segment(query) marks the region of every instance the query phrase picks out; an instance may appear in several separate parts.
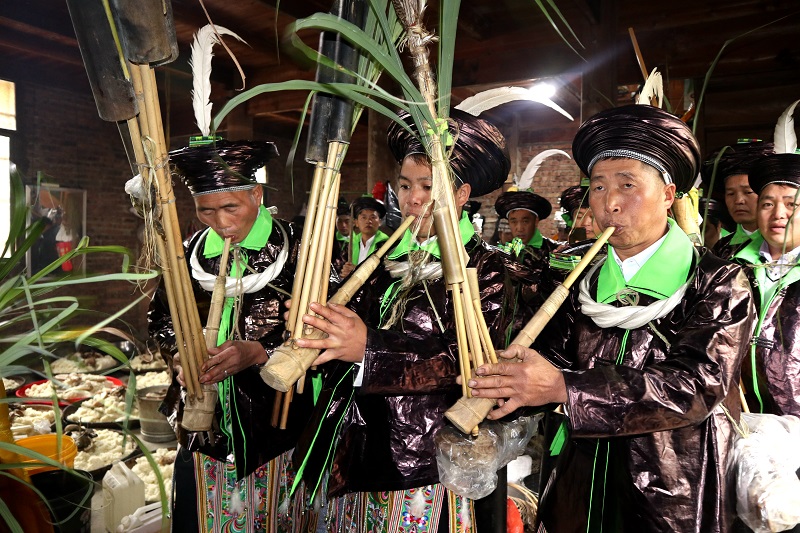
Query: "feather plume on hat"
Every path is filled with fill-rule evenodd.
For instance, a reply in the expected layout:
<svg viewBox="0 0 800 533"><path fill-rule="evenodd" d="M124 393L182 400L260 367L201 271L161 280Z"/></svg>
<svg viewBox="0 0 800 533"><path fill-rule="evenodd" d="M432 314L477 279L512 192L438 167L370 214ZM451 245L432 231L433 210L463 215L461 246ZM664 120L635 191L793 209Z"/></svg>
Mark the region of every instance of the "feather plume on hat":
<svg viewBox="0 0 800 533"><path fill-rule="evenodd" d="M797 148L797 136L795 130L793 114L796 107L800 100L797 100L792 104L782 113L777 122L774 132L774 149L775 153L794 153Z"/></svg>
<svg viewBox="0 0 800 533"><path fill-rule="evenodd" d="M800 100L797 100L782 113L777 122L774 134L774 154L768 155L762 158L755 163L748 176L749 184L752 190L759 194L770 184L781 184L800 188L800 153L796 153L797 147L797 136L793 116L794 111Z"/></svg>
<svg viewBox="0 0 800 533"><path fill-rule="evenodd" d="M519 179L515 179L515 185L508 190L511 191L522 191L530 189L533 190L533 180L537 172L542 165L545 159L554 155L561 155L565 156L569 159L571 159L570 155L566 152L558 149L549 149L541 152L534 157L529 163Z"/></svg>
<svg viewBox="0 0 800 533"><path fill-rule="evenodd" d="M201 133L206 138L210 132L212 104L210 100L211 84L210 78L211 72L211 63L214 45L220 43L220 35L229 35L246 44L240 36L224 27L207 25L198 30L191 45L191 56L189 62L193 75L192 103L196 120Z"/></svg>
<svg viewBox="0 0 800 533"><path fill-rule="evenodd" d="M663 101L663 81L662 76L655 67L647 78L639 96L636 98L636 104L647 105L652 105L653 98L656 99L657 103L656 107L661 108Z"/></svg>
<svg viewBox="0 0 800 533"><path fill-rule="evenodd" d="M559 113L573 122L574 118L554 102L548 98L537 94L529 89L521 87L502 87L498 88L486 90L464 100L455 108L471 114L474 116L478 116L483 112L499 105L516 101L530 101L543 104Z"/></svg>

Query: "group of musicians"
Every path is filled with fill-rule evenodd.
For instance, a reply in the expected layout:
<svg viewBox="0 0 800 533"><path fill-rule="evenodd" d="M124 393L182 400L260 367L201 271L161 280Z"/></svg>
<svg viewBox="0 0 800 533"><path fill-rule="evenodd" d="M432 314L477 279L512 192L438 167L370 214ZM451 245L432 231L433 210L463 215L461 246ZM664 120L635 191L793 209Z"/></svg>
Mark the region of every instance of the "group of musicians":
<svg viewBox="0 0 800 533"><path fill-rule="evenodd" d="M613 226L608 242L531 348L508 344L574 264L556 260L560 244L544 237L536 226L553 208L533 191L506 192L497 202L497 213L508 221L514 239L503 249L484 243L466 213L459 219L458 234L471 267L477 268L481 309L501 362L480 366L467 384L474 397L497 399L490 420L563 406L563 422L551 449L558 459L540 493L536 532L727 532L737 528L733 487L726 473L742 405L740 386L751 410L779 415L800 414L800 228L793 223L800 180L800 153L777 153L769 143L737 144L702 161L699 143L681 119L650 105L632 105L604 111L583 122L572 144L572 156L587 180L561 196L569 224L591 239ZM391 125L387 141L400 170L392 184L403 216L417 218L346 307L316 301L302 320L327 334L320 340L295 339L299 347L320 349L303 394L294 396L286 430L271 427L270 418L276 394L258 375L275 347L284 342L284 317L293 282L299 247L298 228L275 217L262 204L262 189L251 176L276 153L271 143L232 143L185 150L171 158L176 171L193 195L198 218L209 227L185 243L200 309L211 293L199 280L218 269L225 237L234 243L229 276L239 279L240 293L226 299L218 345L202 369L201 382L218 385L217 430L213 441L179 430L181 452L175 468L172 531L469 532L481 527L481 508L439 483L434 435L445 425L444 413L461 395L456 319L442 268L440 243L432 214L433 166L414 126ZM502 187L511 167L505 138L490 121L455 112L448 123L455 143L449 148L456 208ZM714 184L737 228L710 249L695 245L671 217L672 203L691 189L699 173ZM360 233L349 240L341 226L337 239L350 250L343 267L331 270L331 291L387 237L378 229L385 207L373 198L364 198L338 212L355 218ZM160 292L150 308L150 329L165 354L177 353L168 309ZM178 429L186 396L179 358L169 357L175 378L163 408Z"/></svg>

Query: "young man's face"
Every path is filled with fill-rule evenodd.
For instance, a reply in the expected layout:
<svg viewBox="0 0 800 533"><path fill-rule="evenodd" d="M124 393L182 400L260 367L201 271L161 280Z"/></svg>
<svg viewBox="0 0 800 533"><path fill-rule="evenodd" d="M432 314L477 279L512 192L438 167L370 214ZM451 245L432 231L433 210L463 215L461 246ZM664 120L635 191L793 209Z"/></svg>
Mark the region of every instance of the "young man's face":
<svg viewBox="0 0 800 533"><path fill-rule="evenodd" d="M349 236L351 229L351 219L350 215L339 215L336 220L336 228L341 234L345 236Z"/></svg>
<svg viewBox="0 0 800 533"><path fill-rule="evenodd" d="M741 225L749 231L754 231L757 226L756 215L758 200L758 195L750 188L747 174L738 174L729 176L725 180L725 202L728 210L731 216L736 223Z"/></svg>
<svg viewBox="0 0 800 533"><path fill-rule="evenodd" d="M430 165L422 163L412 157L406 157L402 163L399 176L397 180L397 192L399 207L404 218L414 215L417 219L412 228L418 227L417 240L421 242L436 234L433 216L432 187L432 170ZM464 184L455 191L455 199L456 207L459 211L468 200L471 189L470 184Z"/></svg>
<svg viewBox="0 0 800 533"><path fill-rule="evenodd" d="M222 238L231 237L231 243L238 243L243 241L250 231L259 214L259 209L261 205L263 192L259 185L249 190L206 194L194 197L197 216L202 223L210 227Z"/></svg>
<svg viewBox="0 0 800 533"><path fill-rule="evenodd" d="M380 216L378 212L372 209L362 209L357 216L357 223L363 239L365 241L373 237L377 232L380 226Z"/></svg>
<svg viewBox="0 0 800 533"><path fill-rule="evenodd" d="M767 242L773 259L777 259L784 253L792 250L800 245L800 224L796 223L796 215L798 188L782 184L771 184L763 189L758 199L757 221L759 231Z"/></svg>
<svg viewBox="0 0 800 533"><path fill-rule="evenodd" d="M520 209L516 209L509 212L507 217L513 238L517 238L521 239L523 243L529 243L534 234L538 224L538 217L528 210Z"/></svg>
<svg viewBox="0 0 800 533"><path fill-rule="evenodd" d="M586 207L581 207L573 213L573 223L575 228L582 228L585 230L587 239L592 239L596 238L596 233L594 227L594 217L590 208Z"/></svg>
<svg viewBox="0 0 800 533"><path fill-rule="evenodd" d="M667 211L674 201L675 193L675 184L665 184L657 170L637 160L623 158L602 160L596 163L592 170L590 181L590 206L600 231L614 225L616 229L609 241L621 259L626 259L642 251L662 237L667 229Z"/></svg>

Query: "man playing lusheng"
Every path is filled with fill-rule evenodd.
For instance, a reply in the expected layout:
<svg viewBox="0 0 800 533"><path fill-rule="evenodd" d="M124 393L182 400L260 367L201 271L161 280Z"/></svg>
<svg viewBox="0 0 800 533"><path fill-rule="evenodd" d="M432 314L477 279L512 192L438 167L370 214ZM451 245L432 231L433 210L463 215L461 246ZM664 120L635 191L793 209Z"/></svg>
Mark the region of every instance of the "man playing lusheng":
<svg viewBox="0 0 800 533"><path fill-rule="evenodd" d="M380 230L381 222L387 211L382 203L370 196L363 196L354 201L351 208L355 221L353 245L350 258L341 271L343 277L349 276L356 266L361 263L374 252L388 239L388 235Z"/></svg>
<svg viewBox="0 0 800 533"><path fill-rule="evenodd" d="M315 526L315 514L303 511L302 493L288 495L294 474L288 455L310 414L311 394L299 395L292 403L287 430L271 427L270 418L276 395L259 376L259 365L263 365L274 348L283 341L282 305L292 287L299 241L293 225L273 217L262 204L263 189L254 180L254 172L278 153L272 143L218 141L213 145L186 148L171 153L171 159L194 198L197 216L208 228L195 234L185 243L195 296L204 322L220 261L224 238L232 238L225 304L222 313L217 348L209 349L210 359L201 367L200 382L217 384L219 396L215 411L219 427L213 443L181 427L186 392L177 355L173 364L177 373L163 407L178 435L181 455L175 466L173 531L226 531L299 532ZM153 301L148 318L151 335L159 342L163 354L177 354L176 342L162 286Z"/></svg>
<svg viewBox="0 0 800 533"><path fill-rule="evenodd" d="M458 360L451 298L442 275L441 254L432 215L432 169L420 140L394 122L389 129L389 146L401 166L398 181L398 199L403 216L417 216L419 233L407 232L350 304L354 311L345 307L312 305L312 310L323 318L305 315L303 321L329 334L323 341L297 340L299 346L325 350L314 364L340 360L326 368L331 370L317 410L323 420L297 445L298 452L314 438L312 453L295 453L294 462L305 465L303 479L317 491L321 475L329 469L328 493L332 496L327 517L330 532L475 531L472 502L447 490L439 483L434 436L444 424L444 413L462 394L456 383ZM504 136L492 124L454 109L450 129L456 141L450 159L457 185L454 200L459 211L470 197L486 194L502 186L510 167ZM507 256L481 241L467 215L460 218L459 237L469 256L467 267L477 268L483 314L495 342L502 342L506 291L504 261Z"/></svg>
<svg viewBox="0 0 800 533"><path fill-rule="evenodd" d="M489 416L497 419L524 405L564 404L567 417L565 445L539 503L538 532L728 532L733 520L732 488L726 484L726 469L733 433L730 417L737 418L740 411L737 384L753 316L753 303L743 270L708 253L700 257L685 234L666 216L677 191L688 191L697 173L699 146L688 128L677 118L653 106L633 105L601 112L582 125L573 143L574 160L590 179L590 206L601 230L614 225L607 259L588 272L537 340L536 350L511 345L503 356L522 360L479 367L478 378L469 382L476 396L501 399L501 406Z"/></svg>
<svg viewBox="0 0 800 533"><path fill-rule="evenodd" d="M758 194L752 190L748 181L748 174L752 166L757 160L765 155L773 152L773 144L761 141L747 139L725 149L717 163L717 169L714 178L714 191L724 196L725 205L731 217L737 225L735 232L719 239L711 251L723 259L731 259L736 252L748 244L757 228L756 209ZM710 186L715 162L719 153L719 149L705 161L701 169L704 183Z"/></svg>
<svg viewBox="0 0 800 533"><path fill-rule="evenodd" d="M757 213L758 231L748 245L737 253L732 260L744 265L752 284L759 317L749 347L750 353L743 364L742 383L750 409L754 412L800 416L800 267L797 260L800 255L800 226L797 222L798 189L800 185L800 154L784 153L766 156L752 166L748 182L758 196Z"/></svg>

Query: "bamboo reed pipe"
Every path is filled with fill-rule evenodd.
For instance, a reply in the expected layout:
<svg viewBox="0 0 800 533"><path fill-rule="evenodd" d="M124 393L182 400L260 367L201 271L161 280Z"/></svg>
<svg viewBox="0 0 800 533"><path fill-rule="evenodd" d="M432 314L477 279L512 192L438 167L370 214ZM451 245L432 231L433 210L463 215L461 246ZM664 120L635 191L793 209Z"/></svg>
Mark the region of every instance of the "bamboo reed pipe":
<svg viewBox="0 0 800 533"><path fill-rule="evenodd" d="M215 280L215 285L212 293L212 297L208 315L205 333L206 348L216 348L218 345L218 337L222 311L225 302L227 271L229 255L231 244L231 236L225 239L219 267L219 272Z"/></svg>
<svg viewBox="0 0 800 533"><path fill-rule="evenodd" d="M312 228L322 186L322 176L325 164L321 162L316 165L314 173L309 201L307 208L307 213L301 237L301 245L293 283L292 298L298 298L303 286L303 278L302 273L306 271L309 253L311 245ZM289 312L289 318L287 322L287 329L291 334L296 331L297 318L299 315L299 307L292 306Z"/></svg>
<svg viewBox="0 0 800 533"><path fill-rule="evenodd" d="M163 219L167 221L171 236L171 244L177 279L182 292L183 306L188 325L188 335L193 347L191 351L194 357L198 370L207 358L204 340L202 336L202 326L196 306L185 260L185 252L183 248L175 204L175 199L170 178L168 174L167 155L161 124L160 109L154 71L148 65L139 65L144 92L149 130L156 143L157 166L156 170L163 195Z"/></svg>
<svg viewBox="0 0 800 533"><path fill-rule="evenodd" d="M278 427L282 411L283 400L286 393L276 390L276 392L273 404L273 409L270 423L272 427Z"/></svg>
<svg viewBox="0 0 800 533"><path fill-rule="evenodd" d="M164 282L170 314L173 320L173 330L175 334L177 347L186 375L187 390L190 396L196 395L200 389L197 373L193 363L193 358L188 351L180 318L181 314L175 293L174 269L171 264L170 257L166 250L168 244L159 235L156 239L157 251L161 259ZM148 165L143 146L144 137L148 137L149 130L146 116L147 112L140 73L137 67L131 66L130 73L136 96L140 103L139 107L140 111L139 117L128 121L132 142L139 166L143 170ZM166 239L166 234L162 237Z"/></svg>
<svg viewBox="0 0 800 533"><path fill-rule="evenodd" d="M329 219L325 215L325 204L329 201L334 182L338 177L337 170L341 155L342 143L332 142L328 144L328 154L323 176L323 183L319 201L316 207L317 211L316 216L321 222L315 222L314 232L312 238L310 252L309 260L303 275L303 289L300 295L298 313L305 313L313 298L319 301L320 275L324 262L330 263L330 257L322 257L322 247L324 243L326 229L330 232L331 228L325 228L325 222ZM305 329L303 322L298 317L293 334L293 338L301 338Z"/></svg>
<svg viewBox="0 0 800 533"><path fill-rule="evenodd" d="M517 335L511 343L529 347L556 312L569 294L569 289L588 265L615 230L613 226L607 228L585 254L579 263L566 279L548 298L523 329ZM444 414L454 426L464 433L470 433L483 421L495 404L494 400L486 398L462 398Z"/></svg>
<svg viewBox="0 0 800 533"><path fill-rule="evenodd" d="M294 389L290 388L284 395L279 426L280 429L286 429L287 427L289 411L290 407L293 397Z"/></svg>
<svg viewBox="0 0 800 533"><path fill-rule="evenodd" d="M471 374L471 370L467 342L463 328L459 328L458 324L463 323L463 317L462 308L460 302L460 295L456 293L456 287L451 288L451 298L453 303L454 321L456 325L456 335L457 347L459 355L460 368L462 377L467 377L467 382ZM470 397L471 395L468 387L462 381L462 390L465 396Z"/></svg>
<svg viewBox="0 0 800 533"><path fill-rule="evenodd" d="M169 271L165 278L165 285L172 287L168 291L168 300L176 305L171 306L171 314L176 332L180 331L179 351L191 385L186 388L192 390L200 400L203 394L198 380L200 364L206 354L203 344L198 344L200 334L199 315L194 325L191 320L192 314L197 315L196 307L189 283L182 244L178 230L178 225L171 185L167 172L161 162L166 162L166 149L164 145L154 74L149 67L132 65L130 69L131 77L136 95L141 101L138 128L141 139L147 138L153 144L155 152L153 156L159 199L161 206L161 220L165 238L162 261L167 263L161 266L165 272ZM191 314L189 307L195 311ZM143 158L142 163L148 164ZM180 347L186 348L181 352Z"/></svg>
<svg viewBox="0 0 800 533"><path fill-rule="evenodd" d="M308 369L319 354L319 350L297 347L290 340L275 349L272 355L260 372L262 378L269 386L278 391L284 392L289 390ZM381 262L381 259L402 236L416 218L412 216L405 219L401 225L378 250L363 262L347 279L334 296L328 300L328 304L346 305ZM306 339L319 339L325 337L321 331L314 329L310 334L305 336Z"/></svg>
<svg viewBox="0 0 800 533"><path fill-rule="evenodd" d="M526 325L515 337L510 344L517 344L527 347L531 346L549 320L550 320L568 295L570 288L614 232L615 227L611 226L603 232L585 254L579 263L562 284L548 298Z"/></svg>

